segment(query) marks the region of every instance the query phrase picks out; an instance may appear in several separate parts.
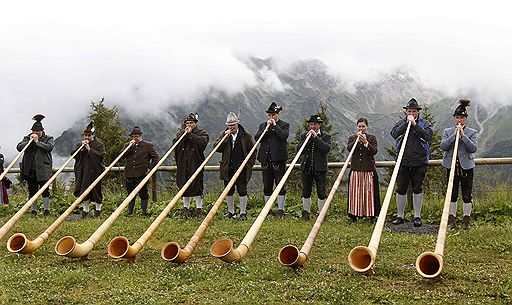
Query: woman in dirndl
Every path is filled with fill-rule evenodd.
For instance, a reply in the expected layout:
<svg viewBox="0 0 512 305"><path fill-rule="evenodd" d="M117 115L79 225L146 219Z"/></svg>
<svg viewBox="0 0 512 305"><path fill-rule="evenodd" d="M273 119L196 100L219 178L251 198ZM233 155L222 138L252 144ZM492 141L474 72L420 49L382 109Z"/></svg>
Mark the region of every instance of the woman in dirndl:
<svg viewBox="0 0 512 305"><path fill-rule="evenodd" d="M368 121L364 118L357 119L357 134L351 135L348 139L347 148L350 152L357 139L357 146L354 152L351 160L348 185L348 201L347 212L351 223L356 221L359 218L369 217L370 221L373 222L380 211L380 197L379 190L378 175L376 170L374 157L378 150L377 138L374 135L367 133L368 125Z"/></svg>

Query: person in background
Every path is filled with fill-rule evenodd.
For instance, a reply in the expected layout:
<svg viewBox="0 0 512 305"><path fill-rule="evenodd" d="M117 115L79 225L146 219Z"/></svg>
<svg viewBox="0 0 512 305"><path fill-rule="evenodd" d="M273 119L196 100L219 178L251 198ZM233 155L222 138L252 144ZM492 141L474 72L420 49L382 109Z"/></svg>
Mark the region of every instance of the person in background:
<svg viewBox="0 0 512 305"><path fill-rule="evenodd" d="M38 114L33 117L34 122L31 128L31 133L23 138L21 142L17 144L17 150L22 151L32 137L33 141L24 152L20 169L20 180L28 183L29 199L35 195L44 184L49 180L52 175L52 152L54 145L54 140L52 136L48 135L44 132L44 128L41 122L46 116ZM44 208L43 216L50 216L50 193L47 187L42 194L42 200ZM33 216L37 215L37 200L32 204L31 211Z"/></svg>
<svg viewBox="0 0 512 305"><path fill-rule="evenodd" d="M349 176L348 181L348 203L347 212L351 222L355 222L357 218L370 217L372 223L380 211L380 199L378 175L376 169L374 157L378 151L378 146L377 139L374 135L367 132L368 128L368 121L364 118L357 119L357 128L358 132L354 135L349 136L347 146L348 151L352 150L354 145L357 145L351 159Z"/></svg>
<svg viewBox="0 0 512 305"><path fill-rule="evenodd" d="M468 113L466 108L470 105L470 101L466 99L462 99L453 114L455 126L444 129L440 146L441 149L445 151L443 157L443 165L447 170L447 180L448 182L455 142L455 134L458 129L459 133L459 141L456 162L455 174L453 184L450 207L449 211L448 226L452 229L456 228L456 223L457 201L459 192L459 183L460 185L463 202L463 210L462 226L464 230L470 228L470 218L472 207L473 168L475 168L474 155L477 149L477 131L467 126Z"/></svg>

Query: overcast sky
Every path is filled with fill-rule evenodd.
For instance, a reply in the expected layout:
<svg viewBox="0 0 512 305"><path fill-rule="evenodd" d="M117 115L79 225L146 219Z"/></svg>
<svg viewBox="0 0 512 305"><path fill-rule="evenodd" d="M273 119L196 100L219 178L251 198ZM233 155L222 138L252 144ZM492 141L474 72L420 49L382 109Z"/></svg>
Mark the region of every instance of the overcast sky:
<svg viewBox="0 0 512 305"><path fill-rule="evenodd" d="M326 63L333 73L347 82L372 81L378 75L400 66L408 67L425 83L453 94L474 90L496 102L512 103L512 18L503 1L323 1L127 1L91 1L9 1L2 4L0 15L0 107L1 152L11 158L15 153L14 147L29 130L32 124L31 117L36 113L43 113L48 117L42 122L47 132L56 137L88 112L90 102L105 96L106 100L120 102L129 109L156 112L159 106L174 102L192 101L203 89L214 86L233 93L256 83L254 76L237 58L249 54L259 57L276 57L283 66L298 59L317 58ZM279 85L270 74L269 82L279 90Z"/></svg>

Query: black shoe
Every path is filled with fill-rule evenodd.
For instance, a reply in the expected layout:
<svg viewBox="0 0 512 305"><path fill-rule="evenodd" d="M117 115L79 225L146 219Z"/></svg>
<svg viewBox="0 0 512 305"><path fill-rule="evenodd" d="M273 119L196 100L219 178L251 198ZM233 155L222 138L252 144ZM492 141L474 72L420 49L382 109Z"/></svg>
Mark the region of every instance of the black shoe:
<svg viewBox="0 0 512 305"><path fill-rule="evenodd" d="M352 224L356 222L357 220L357 216L355 216L351 214L349 214L349 223Z"/></svg>
<svg viewBox="0 0 512 305"><path fill-rule="evenodd" d="M234 218L236 217L236 213L235 213L228 212L224 214L224 217L227 218Z"/></svg>
<svg viewBox="0 0 512 305"><path fill-rule="evenodd" d="M32 210L31 213L32 216L37 216L37 211L36 210Z"/></svg>
<svg viewBox="0 0 512 305"><path fill-rule="evenodd" d="M310 213L308 211L304 210L302 212L301 220L305 221L309 221L310 219Z"/></svg>
<svg viewBox="0 0 512 305"><path fill-rule="evenodd" d="M83 220L84 219L88 216L88 212L82 211L81 219Z"/></svg>
<svg viewBox="0 0 512 305"><path fill-rule="evenodd" d="M448 218L448 222L447 224L450 229L456 229L456 218L455 216L450 214Z"/></svg>
<svg viewBox="0 0 512 305"><path fill-rule="evenodd" d="M186 219L190 218L190 212L189 208L183 207L182 210L182 218Z"/></svg>
<svg viewBox="0 0 512 305"><path fill-rule="evenodd" d="M404 223L404 218L398 217L393 221L392 222L393 225L398 225Z"/></svg>
<svg viewBox="0 0 512 305"><path fill-rule="evenodd" d="M202 209L200 208L196 208L195 211L194 218L198 220L201 220L202 218Z"/></svg>
<svg viewBox="0 0 512 305"><path fill-rule="evenodd" d="M95 210L95 213L94 218L99 218L100 216L100 212L101 214L100 210Z"/></svg>
<svg viewBox="0 0 512 305"><path fill-rule="evenodd" d="M415 217L413 221L413 223L414 227L418 227L422 226L422 222L420 217Z"/></svg>
<svg viewBox="0 0 512 305"><path fill-rule="evenodd" d="M277 218L282 219L284 218L284 210L280 209L278 209L277 214Z"/></svg>
<svg viewBox="0 0 512 305"><path fill-rule="evenodd" d="M46 217L50 216L50 211L48 210L44 210L43 215Z"/></svg>
<svg viewBox="0 0 512 305"><path fill-rule="evenodd" d="M466 215L467 216L463 216L462 224L462 228L466 230L470 228L471 227L470 220L470 216Z"/></svg>
<svg viewBox="0 0 512 305"><path fill-rule="evenodd" d="M241 213L239 217L240 220L243 221L247 220L247 218L246 213Z"/></svg>

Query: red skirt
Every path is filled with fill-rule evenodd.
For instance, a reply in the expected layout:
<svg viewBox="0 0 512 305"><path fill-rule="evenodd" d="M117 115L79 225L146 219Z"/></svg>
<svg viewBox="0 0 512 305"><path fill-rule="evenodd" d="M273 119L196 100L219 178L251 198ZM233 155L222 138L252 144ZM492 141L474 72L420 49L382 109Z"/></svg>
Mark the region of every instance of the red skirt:
<svg viewBox="0 0 512 305"><path fill-rule="evenodd" d="M376 216L375 201L375 192L376 190L374 178L375 172L351 171L349 180L348 199L348 207L347 212L352 215L357 216Z"/></svg>

